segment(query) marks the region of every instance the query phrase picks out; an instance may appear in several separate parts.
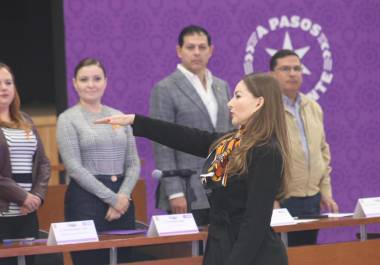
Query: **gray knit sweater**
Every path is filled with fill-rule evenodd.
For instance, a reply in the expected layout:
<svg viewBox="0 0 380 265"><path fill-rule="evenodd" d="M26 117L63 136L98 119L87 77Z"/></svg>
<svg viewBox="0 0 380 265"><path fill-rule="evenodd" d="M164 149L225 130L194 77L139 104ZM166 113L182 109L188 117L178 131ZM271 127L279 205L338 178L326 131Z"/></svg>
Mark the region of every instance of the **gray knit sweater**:
<svg viewBox="0 0 380 265"><path fill-rule="evenodd" d="M101 112L97 113L93 113L86 110L78 104L68 109L59 116L57 124L57 140L60 154L64 164L68 176L76 181L82 188L98 197L103 201L111 206L115 206L117 199L117 195L93 176L96 175L113 175L124 174L125 178L118 193L122 193L130 197L132 191L139 177L140 171L140 162L137 151L134 137L130 126L115 128L109 125L97 125L92 122L97 119L108 116L118 114L122 112L103 105Z"/></svg>

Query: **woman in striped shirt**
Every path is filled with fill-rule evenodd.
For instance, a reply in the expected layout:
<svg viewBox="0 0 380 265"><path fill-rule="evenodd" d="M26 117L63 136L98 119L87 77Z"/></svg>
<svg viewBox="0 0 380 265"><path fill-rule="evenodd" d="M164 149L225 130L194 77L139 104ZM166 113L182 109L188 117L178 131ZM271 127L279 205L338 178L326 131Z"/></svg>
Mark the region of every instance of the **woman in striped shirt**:
<svg viewBox="0 0 380 265"><path fill-rule="evenodd" d="M33 125L32 121L28 115L20 111L20 101L14 80L14 76L11 70L7 65L0 63L0 240L17 238L38 237L38 223L36 211L41 205L45 195L50 175L50 164L45 154L43 146L36 129ZM5 259L0 259L0 264L17 264L16 258L7 258ZM27 256L27 264L33 264L33 256Z"/></svg>

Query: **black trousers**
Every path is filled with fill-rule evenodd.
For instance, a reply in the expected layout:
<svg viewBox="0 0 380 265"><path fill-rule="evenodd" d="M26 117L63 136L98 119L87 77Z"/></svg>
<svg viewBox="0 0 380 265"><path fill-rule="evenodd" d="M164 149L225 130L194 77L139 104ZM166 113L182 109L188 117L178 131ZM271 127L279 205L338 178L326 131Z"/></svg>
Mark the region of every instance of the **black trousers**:
<svg viewBox="0 0 380 265"><path fill-rule="evenodd" d="M135 229L135 213L133 201L131 201L128 211L120 218L110 222L105 219L109 206L94 195L86 191L82 188L73 180L70 183L65 196L65 217L66 221L93 220L98 233L103 231L125 229ZM98 250L71 252L72 259L74 265L82 265L86 264L97 265L109 264L109 249ZM124 178L118 178L117 182L112 181L110 176L102 176L104 175L95 177L114 192L118 192ZM131 248L118 248L118 262L122 262L129 261L129 257L131 256Z"/></svg>
<svg viewBox="0 0 380 265"><path fill-rule="evenodd" d="M21 216L13 217L0 217L0 240L6 239L10 239L31 237L38 238L38 234L39 226L36 212L34 212L29 214ZM0 258L0 265L17 265L17 260L16 256L11 258ZM26 265L34 265L34 256L26 256Z"/></svg>

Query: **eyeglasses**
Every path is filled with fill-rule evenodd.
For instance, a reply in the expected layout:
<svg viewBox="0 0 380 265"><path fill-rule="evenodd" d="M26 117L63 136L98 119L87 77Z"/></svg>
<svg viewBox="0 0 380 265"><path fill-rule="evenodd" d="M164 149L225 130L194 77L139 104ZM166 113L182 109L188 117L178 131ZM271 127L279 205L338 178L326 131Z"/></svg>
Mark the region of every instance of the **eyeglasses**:
<svg viewBox="0 0 380 265"><path fill-rule="evenodd" d="M302 67L302 66L297 65L299 66L282 66L277 68L276 70L286 73L290 73L291 71L292 70L297 73L301 73L303 68Z"/></svg>

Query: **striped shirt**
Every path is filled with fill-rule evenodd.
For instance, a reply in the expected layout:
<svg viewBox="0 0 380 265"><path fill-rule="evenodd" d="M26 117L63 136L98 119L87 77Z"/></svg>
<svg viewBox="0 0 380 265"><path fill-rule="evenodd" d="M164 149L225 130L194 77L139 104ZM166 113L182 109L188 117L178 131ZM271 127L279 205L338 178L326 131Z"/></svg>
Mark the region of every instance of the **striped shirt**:
<svg viewBox="0 0 380 265"><path fill-rule="evenodd" d="M37 147L37 140L35 135L33 131L27 132L23 129L1 128L5 137L9 149L12 172L13 177L17 184L25 190L25 191L30 192L32 188L32 178L31 178L33 162L33 157L36 151ZM17 203L10 202L9 206L9 210L1 213L0 214L1 217L21 216L20 207Z"/></svg>

